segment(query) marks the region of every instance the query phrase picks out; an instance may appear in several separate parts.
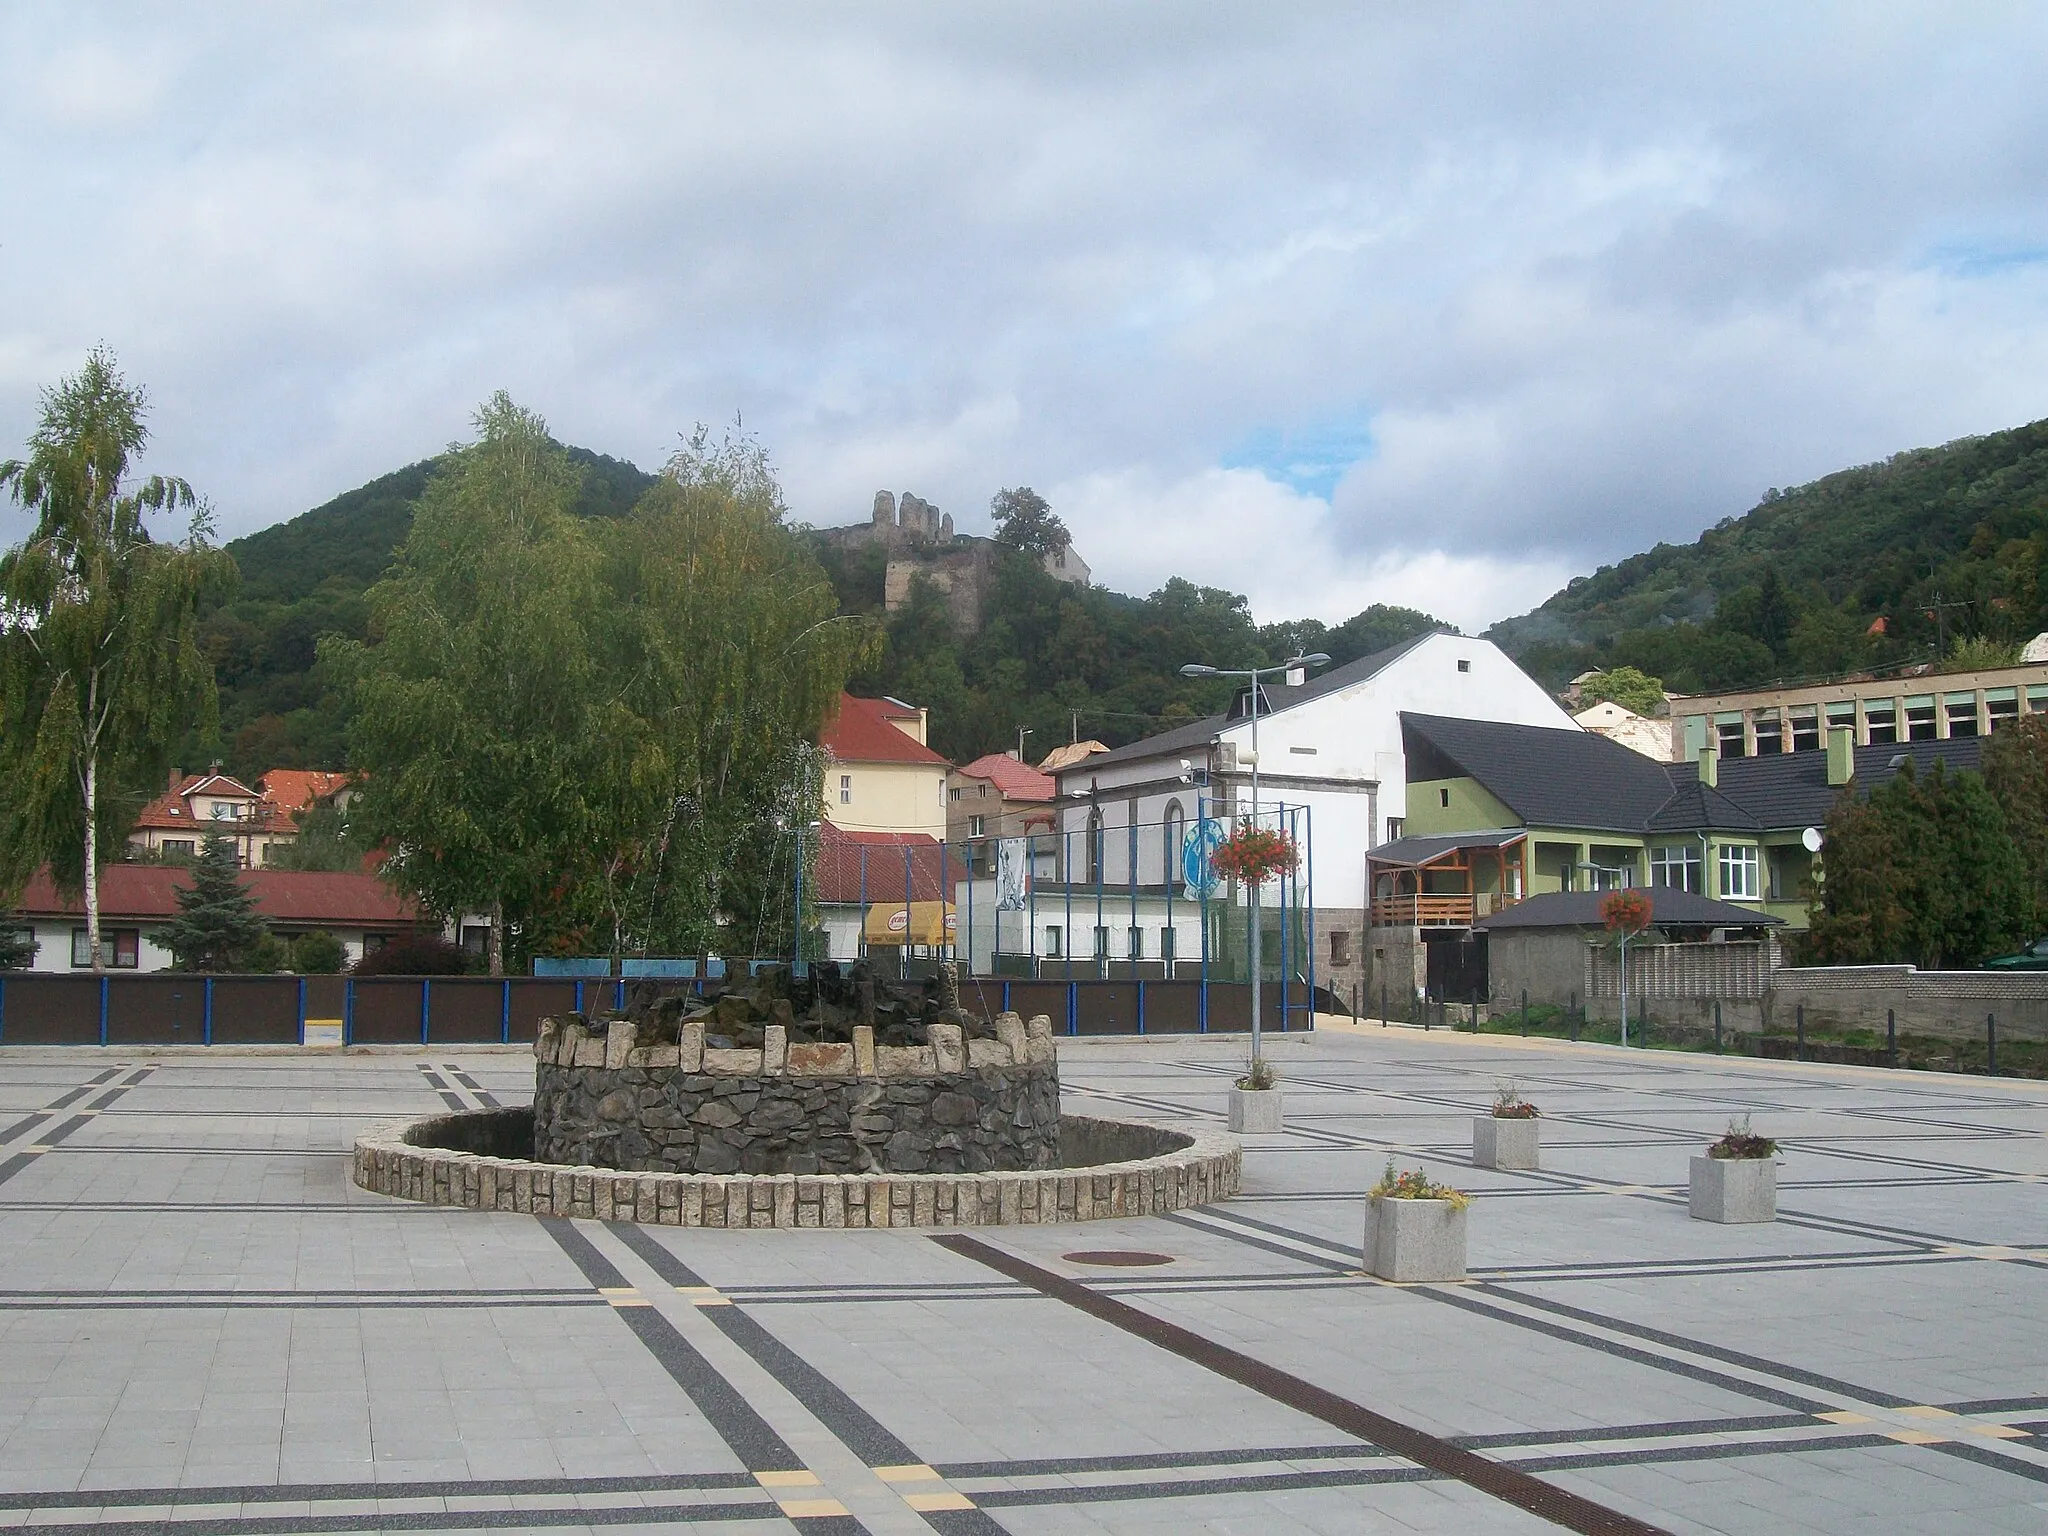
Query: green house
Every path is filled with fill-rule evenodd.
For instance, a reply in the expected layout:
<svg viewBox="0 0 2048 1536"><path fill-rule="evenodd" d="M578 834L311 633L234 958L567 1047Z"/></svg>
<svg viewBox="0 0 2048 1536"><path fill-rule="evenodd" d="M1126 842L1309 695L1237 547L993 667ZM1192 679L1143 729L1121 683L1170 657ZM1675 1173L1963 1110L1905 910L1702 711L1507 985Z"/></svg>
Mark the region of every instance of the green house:
<svg viewBox="0 0 2048 1536"><path fill-rule="evenodd" d="M1368 852L1374 928L1459 928L1534 893L1641 886L1678 888L1805 927L1817 868L1818 830L1835 799L1853 784L1866 791L1911 761L1924 773L1939 759L1954 769L1976 769L1983 744L1977 737L1854 748L1848 731L1831 732L1825 752L1783 753L1722 762L1711 748L1685 763L1659 762L1600 735L1408 713L1402 714L1408 813L1399 838Z"/></svg>

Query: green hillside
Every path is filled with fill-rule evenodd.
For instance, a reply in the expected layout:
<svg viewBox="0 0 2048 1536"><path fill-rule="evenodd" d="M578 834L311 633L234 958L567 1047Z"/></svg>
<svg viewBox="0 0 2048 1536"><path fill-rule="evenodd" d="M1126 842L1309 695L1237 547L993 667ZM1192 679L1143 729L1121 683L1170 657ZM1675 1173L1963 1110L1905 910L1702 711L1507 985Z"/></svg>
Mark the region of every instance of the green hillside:
<svg viewBox="0 0 2048 1536"><path fill-rule="evenodd" d="M391 472L302 515L227 544L243 577L234 600L206 617L202 632L216 668L222 727L218 743L188 742L182 754L189 766L222 755L233 771L254 774L270 767L333 767L343 762L345 721L315 674L317 637L333 631L361 639L367 615L362 595L382 572L412 525L412 506L440 461L436 457ZM580 511L591 516L621 516L655 480L629 463L574 447L569 452L586 471Z"/></svg>
<svg viewBox="0 0 2048 1536"><path fill-rule="evenodd" d="M1223 707L1229 685L1182 680L1177 668L1194 659L1235 665L1284 659L1295 648L1329 651L1337 664L1444 624L1414 610L1376 606L1335 627L1312 621L1256 626L1242 596L1177 580L1146 598L1056 583L1028 556L1004 555L979 635L956 635L939 594L917 584L910 603L894 615L884 614L878 548L848 557L822 539L814 544L844 613L871 617L877 632L872 661L854 685L863 692L889 692L932 708L934 746L957 762L1015 746L1020 725L1034 758L1076 734L1118 744ZM189 766L222 757L232 771L251 776L270 767L345 767L346 717L318 674L315 651L322 633L363 637L368 614L364 597L412 526L412 506L440 461L426 460L380 477L298 517L229 544L243 578L234 601L205 617L203 631L219 684L221 728L217 741L187 741L180 755ZM579 511L588 516L622 516L655 479L624 461L571 447L586 476Z"/></svg>
<svg viewBox="0 0 2048 1536"><path fill-rule="evenodd" d="M1925 659L1965 642L1986 658L2048 628L2048 420L1839 472L1805 486L1770 493L1744 516L1724 520L1687 546L1665 544L1573 581L1532 613L1497 624L1488 635L1554 688L1591 666L1634 665L1681 691L1713 690Z"/></svg>

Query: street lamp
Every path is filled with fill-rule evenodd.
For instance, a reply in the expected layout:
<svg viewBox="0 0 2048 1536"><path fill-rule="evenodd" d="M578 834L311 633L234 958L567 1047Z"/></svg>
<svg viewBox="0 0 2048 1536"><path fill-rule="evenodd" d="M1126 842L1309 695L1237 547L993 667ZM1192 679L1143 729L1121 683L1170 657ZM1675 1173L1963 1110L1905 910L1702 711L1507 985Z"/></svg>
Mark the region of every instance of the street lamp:
<svg viewBox="0 0 2048 1536"><path fill-rule="evenodd" d="M1190 678L1228 677L1249 679L1251 746L1249 757L1251 769L1251 825L1256 826L1259 813L1258 715L1261 677L1328 665L1332 658L1321 652L1295 656L1279 665L1244 669L1225 669L1193 662L1180 668L1180 675ZM1249 883L1250 938L1250 997L1251 1059L1258 1062L1261 1051L1261 967L1260 882Z"/></svg>

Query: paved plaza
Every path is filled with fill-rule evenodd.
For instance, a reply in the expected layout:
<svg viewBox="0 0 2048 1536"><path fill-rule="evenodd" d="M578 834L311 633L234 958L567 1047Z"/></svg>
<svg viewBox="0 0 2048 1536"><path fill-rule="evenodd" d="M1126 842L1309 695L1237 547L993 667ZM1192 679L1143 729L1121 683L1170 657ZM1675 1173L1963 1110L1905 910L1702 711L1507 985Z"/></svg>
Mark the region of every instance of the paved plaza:
<svg viewBox="0 0 2048 1536"><path fill-rule="evenodd" d="M1368 1029L1273 1041L1287 1091L1288 1131L1247 1142L1242 1198L1170 1217L967 1231L683 1231L433 1208L366 1194L348 1183L349 1143L368 1121L528 1098L532 1057L508 1052L281 1054L24 1049L0 1051L0 1525L241 1533L485 1529L990 1533L1491 1531L2048 1532L2048 1085ZM1062 1041L1066 1108L1177 1123L1218 1123L1242 1041L1183 1039ZM1364 1192L1391 1157L1472 1191L1470 1282L1400 1288L1358 1274ZM1777 1223L1725 1228L1687 1218L1686 1162L1740 1112L1784 1144ZM1494 1174L1469 1167L1470 1119L1508 1078L1543 1109L1544 1171Z"/></svg>

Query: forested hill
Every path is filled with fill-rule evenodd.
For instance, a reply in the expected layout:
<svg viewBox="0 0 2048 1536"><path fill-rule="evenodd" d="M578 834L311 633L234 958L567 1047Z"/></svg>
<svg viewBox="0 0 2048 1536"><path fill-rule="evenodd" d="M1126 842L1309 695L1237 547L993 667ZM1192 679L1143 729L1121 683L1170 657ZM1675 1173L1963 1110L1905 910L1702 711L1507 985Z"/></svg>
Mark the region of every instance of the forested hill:
<svg viewBox="0 0 2048 1536"><path fill-rule="evenodd" d="M819 540L816 546L844 613L870 616L877 632L870 663L853 681L857 691L891 693L931 708L934 747L957 762L1017 745L1019 727L1034 760L1075 734L1119 744L1224 707L1228 685L1179 678L1178 667L1193 660L1233 666L1282 660L1295 648L1327 651L1338 664L1443 625L1415 610L1374 606L1337 627L1310 621L1256 626L1243 597L1177 580L1144 599L1056 582L1028 555L1003 554L978 635L956 634L941 595L920 584L897 614L882 613L880 570ZM204 618L203 630L219 683L221 730L217 741L187 741L180 752L188 767L221 756L233 772L251 776L271 767L345 767L346 716L315 670L315 649L322 633L363 637L368 612L364 597L410 529L413 506L439 461L427 460L380 477L292 520L229 543L243 578L235 600ZM588 516L623 516L655 480L628 462L570 447L586 474L579 511Z"/></svg>
<svg viewBox="0 0 2048 1536"><path fill-rule="evenodd" d="M314 675L315 643L326 632L362 638L367 615L363 594L381 574L411 527L413 506L440 460L436 457L391 472L286 522L228 543L242 576L234 601L206 617L202 631L215 667L222 711L219 743L187 743L186 762L195 767L209 754L225 756L232 770L248 775L272 767L336 767L344 762L344 720ZM622 516L655 480L628 462L572 447L569 454L585 469L580 511L591 516Z"/></svg>
<svg viewBox="0 0 2048 1536"><path fill-rule="evenodd" d="M1805 487L1769 491L1756 507L1709 530L1690 545L1662 545L1572 582L1532 613L1497 624L1488 635L1554 688L1591 666L1634 665L1681 691L1720 689L1929 658L1962 645L1967 659L1994 660L2048 627L2048 420L1831 474Z"/></svg>

